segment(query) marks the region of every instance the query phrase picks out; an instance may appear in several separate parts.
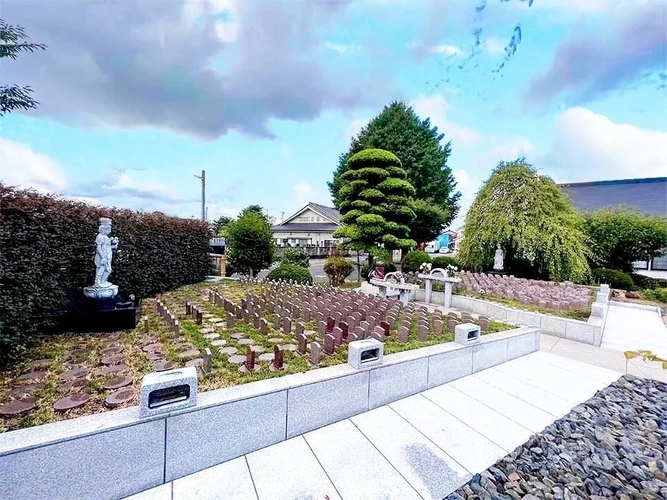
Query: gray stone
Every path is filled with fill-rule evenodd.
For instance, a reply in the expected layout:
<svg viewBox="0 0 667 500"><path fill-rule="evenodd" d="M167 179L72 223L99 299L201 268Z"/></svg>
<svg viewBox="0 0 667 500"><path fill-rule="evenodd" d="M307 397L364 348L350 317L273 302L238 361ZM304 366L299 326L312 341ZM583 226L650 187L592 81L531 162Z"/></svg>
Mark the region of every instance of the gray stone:
<svg viewBox="0 0 667 500"><path fill-rule="evenodd" d="M455 326L454 337L455 335L455 342L463 345L467 345L474 344L479 342L481 333L479 326L472 323L464 323Z"/></svg>
<svg viewBox="0 0 667 500"><path fill-rule="evenodd" d="M366 339L350 342L348 346L348 364L356 369L377 366L382 364L384 348L384 344L376 339Z"/></svg>
<svg viewBox="0 0 667 500"><path fill-rule="evenodd" d="M140 402L140 417L143 418L166 413L180 409L196 406L198 385L197 378L197 371L193 366L180 369L150 373L144 376L142 380ZM161 392L167 393L158 398Z"/></svg>

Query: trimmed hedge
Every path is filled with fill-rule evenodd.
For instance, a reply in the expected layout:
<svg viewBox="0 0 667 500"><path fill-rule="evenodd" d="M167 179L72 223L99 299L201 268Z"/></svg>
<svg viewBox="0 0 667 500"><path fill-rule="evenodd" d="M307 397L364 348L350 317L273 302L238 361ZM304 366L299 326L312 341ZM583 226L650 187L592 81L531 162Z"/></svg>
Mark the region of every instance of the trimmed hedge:
<svg viewBox="0 0 667 500"><path fill-rule="evenodd" d="M311 285L313 284L313 279L308 269L294 264L281 264L277 267L270 271L266 279L272 281L284 280L286 281L293 280L297 283Z"/></svg>
<svg viewBox="0 0 667 500"><path fill-rule="evenodd" d="M401 272L419 272L422 264L426 262L431 264L432 260L431 258L426 252L420 251L411 251L404 256L401 265Z"/></svg>
<svg viewBox="0 0 667 500"><path fill-rule="evenodd" d="M649 289L663 288L667 288L667 279L655 278L650 277L638 274L639 273L631 273L630 276L637 288L644 290Z"/></svg>
<svg viewBox="0 0 667 500"><path fill-rule="evenodd" d="M294 247L285 249L279 260L280 260L281 264L293 264L304 268L309 269L309 260L310 258L307 252L301 247Z"/></svg>
<svg viewBox="0 0 667 500"><path fill-rule="evenodd" d="M630 291L635 289L635 285L630 275L622 271L611 269L600 268L592 270L593 280L598 284L603 283L608 284L611 288Z"/></svg>
<svg viewBox="0 0 667 500"><path fill-rule="evenodd" d="M452 256L437 256L432 259L432 269L440 268L444 269L450 265L455 267L460 268L459 264L456 258Z"/></svg>
<svg viewBox="0 0 667 500"><path fill-rule="evenodd" d="M170 217L160 213L144 213L123 209L97 207L87 204L39 194L33 191L17 190L0 184L0 364L25 350L36 335L57 326L58 320L82 294L82 287L92 285L95 272L93 260L99 217L112 218L112 234L120 239L119 249L114 256L110 281L118 285L121 294L139 299L187 284L202 281L210 272L209 242L210 232L208 225L198 220Z"/></svg>

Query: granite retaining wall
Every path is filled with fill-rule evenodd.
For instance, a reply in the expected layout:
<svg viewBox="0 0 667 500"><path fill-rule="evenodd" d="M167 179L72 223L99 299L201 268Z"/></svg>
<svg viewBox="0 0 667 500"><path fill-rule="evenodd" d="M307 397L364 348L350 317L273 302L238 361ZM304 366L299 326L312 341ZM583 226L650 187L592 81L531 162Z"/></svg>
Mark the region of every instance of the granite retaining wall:
<svg viewBox="0 0 667 500"><path fill-rule="evenodd" d="M131 495L397 400L539 350L539 328L520 328L512 330L483 336L478 344L462 345L451 342L385 356L382 365L370 368L355 369L346 364L200 393L197 406L163 415L139 419L139 406L117 410L0 434L0 499L116 499Z"/></svg>

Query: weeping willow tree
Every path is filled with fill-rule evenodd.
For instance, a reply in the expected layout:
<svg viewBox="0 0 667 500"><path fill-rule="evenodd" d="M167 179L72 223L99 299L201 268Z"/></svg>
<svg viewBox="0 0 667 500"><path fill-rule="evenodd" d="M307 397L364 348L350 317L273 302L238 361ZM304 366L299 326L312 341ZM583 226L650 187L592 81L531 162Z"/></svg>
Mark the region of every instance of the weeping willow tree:
<svg viewBox="0 0 667 500"><path fill-rule="evenodd" d="M523 157L511 162L500 162L479 192L466 217L459 255L460 262L466 267L478 270L488 269L492 263L495 252L498 247L504 250L506 269L518 268L518 263L523 263L532 268L534 275L554 280L585 281L589 272L587 261L590 252L581 217L557 185L549 177L539 174Z"/></svg>

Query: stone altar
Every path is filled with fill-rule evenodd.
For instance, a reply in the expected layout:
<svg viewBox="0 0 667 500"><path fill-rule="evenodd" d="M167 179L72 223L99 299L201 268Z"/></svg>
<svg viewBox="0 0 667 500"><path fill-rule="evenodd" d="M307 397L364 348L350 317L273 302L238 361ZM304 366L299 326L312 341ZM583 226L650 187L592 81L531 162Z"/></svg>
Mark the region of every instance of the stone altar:
<svg viewBox="0 0 667 500"><path fill-rule="evenodd" d="M450 308L451 304L453 288L453 283L459 283L461 279L453 277L449 277L447 272L441 268L437 268L432 270L429 274L420 274L417 276L425 281L425 303L431 303L433 284L433 280L445 283L444 307Z"/></svg>

